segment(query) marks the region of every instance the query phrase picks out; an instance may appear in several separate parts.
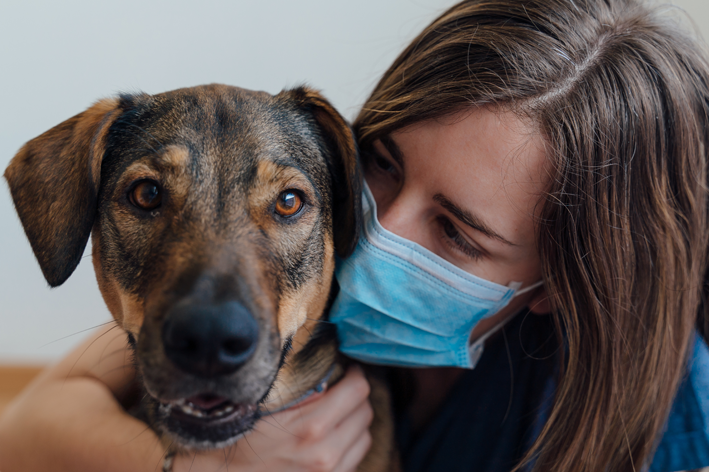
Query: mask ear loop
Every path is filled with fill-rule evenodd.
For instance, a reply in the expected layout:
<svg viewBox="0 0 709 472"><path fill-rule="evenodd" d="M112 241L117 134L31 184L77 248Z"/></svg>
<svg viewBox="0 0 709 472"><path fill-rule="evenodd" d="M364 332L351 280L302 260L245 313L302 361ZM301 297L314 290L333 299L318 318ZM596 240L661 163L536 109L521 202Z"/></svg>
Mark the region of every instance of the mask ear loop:
<svg viewBox="0 0 709 472"><path fill-rule="evenodd" d="M511 316L499 323L468 346L470 364L470 368L475 368L483 353L486 340L506 325L515 316Z"/></svg>
<svg viewBox="0 0 709 472"><path fill-rule="evenodd" d="M522 286L520 282L513 282L508 285L509 289L510 288L516 291L515 292L512 297L513 298L533 290L543 285L545 281L541 280L521 290L518 288Z"/></svg>
<svg viewBox="0 0 709 472"><path fill-rule="evenodd" d="M484 350L484 345L486 340L506 325L515 316L511 316L499 323L468 346L469 348L470 368L474 368L481 357ZM521 290L518 290L522 283L520 282L512 282L507 286L510 288L516 291L511 298L526 293L543 285L545 281L541 280Z"/></svg>

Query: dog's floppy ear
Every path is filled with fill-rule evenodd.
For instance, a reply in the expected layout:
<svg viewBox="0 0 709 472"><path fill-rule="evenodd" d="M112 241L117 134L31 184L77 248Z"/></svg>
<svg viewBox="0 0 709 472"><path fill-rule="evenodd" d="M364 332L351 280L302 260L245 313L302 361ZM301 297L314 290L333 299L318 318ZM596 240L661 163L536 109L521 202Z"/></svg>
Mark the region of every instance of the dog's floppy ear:
<svg viewBox="0 0 709 472"><path fill-rule="evenodd" d="M107 131L120 113L118 99L105 99L96 103L85 111L67 120L25 144L11 161L4 175L9 185L16 209L43 273L50 286L55 287L62 284L75 270L86 246L95 217L102 159L105 150Z"/></svg>
<svg viewBox="0 0 709 472"><path fill-rule="evenodd" d="M306 87L299 87L287 92L301 108L312 114L322 133L322 137L329 149L330 155L329 165L333 183L333 209L334 241L337 254L342 257L346 257L353 252L358 240L361 221L361 204L362 176L359 163L356 141L351 129L344 119L325 98L316 91Z"/></svg>

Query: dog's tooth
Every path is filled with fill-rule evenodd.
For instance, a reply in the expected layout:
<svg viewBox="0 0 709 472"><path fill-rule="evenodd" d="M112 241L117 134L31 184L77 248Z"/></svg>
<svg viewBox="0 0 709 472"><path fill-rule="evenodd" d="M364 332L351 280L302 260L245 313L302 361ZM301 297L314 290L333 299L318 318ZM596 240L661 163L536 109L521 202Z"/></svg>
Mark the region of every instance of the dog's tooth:
<svg viewBox="0 0 709 472"><path fill-rule="evenodd" d="M202 411L193 407L188 405L183 405L180 407L183 412L189 415L201 418L205 416Z"/></svg>
<svg viewBox="0 0 709 472"><path fill-rule="evenodd" d="M230 413L235 410L233 405L229 405L225 407L223 411L224 413L225 414Z"/></svg>

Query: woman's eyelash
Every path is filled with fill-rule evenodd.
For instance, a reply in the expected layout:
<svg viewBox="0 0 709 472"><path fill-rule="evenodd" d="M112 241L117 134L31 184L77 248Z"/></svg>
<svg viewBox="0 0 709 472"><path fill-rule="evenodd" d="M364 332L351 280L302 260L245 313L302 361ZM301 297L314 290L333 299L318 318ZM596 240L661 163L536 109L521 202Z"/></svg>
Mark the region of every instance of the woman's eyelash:
<svg viewBox="0 0 709 472"><path fill-rule="evenodd" d="M382 157L377 155L375 155L374 160L376 165L382 170L389 173L396 171L394 167L389 161Z"/></svg>
<svg viewBox="0 0 709 472"><path fill-rule="evenodd" d="M453 223L448 218L442 217L438 218L444 233L446 241L458 250L473 260L478 260L483 256L482 252L471 245L460 233Z"/></svg>
<svg viewBox="0 0 709 472"><path fill-rule="evenodd" d="M382 156L376 152L368 152L366 158L366 162L369 166L374 168L378 171L390 174L396 172L395 166L387 159Z"/></svg>

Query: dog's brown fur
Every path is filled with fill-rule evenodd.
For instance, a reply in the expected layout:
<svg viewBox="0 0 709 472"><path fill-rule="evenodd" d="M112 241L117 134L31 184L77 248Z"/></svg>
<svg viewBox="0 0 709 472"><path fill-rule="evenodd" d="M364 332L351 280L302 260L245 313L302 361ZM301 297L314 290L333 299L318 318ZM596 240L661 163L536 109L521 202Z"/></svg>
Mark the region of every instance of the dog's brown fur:
<svg viewBox="0 0 709 472"><path fill-rule="evenodd" d="M150 96L142 94L104 100L27 143L14 158L5 173L19 215L45 277L51 286L61 285L77 267L88 239L92 234L93 262L100 290L115 320L127 331L135 350L136 364L147 393L140 413L159 434L184 448L220 447L232 442L251 427L259 414L246 417L219 431L191 431L162 411L160 404L208 391L238 404L261 405L260 412L290 404L316 385L335 365L330 384L344 373L332 327L321 320L330 300L335 252L347 256L356 245L359 213L360 178L353 135L344 120L318 93L303 87L273 95L214 84ZM206 303L233 299L244 305L259 324L258 344L252 357L233 374L204 379L182 371L165 356L160 332L170 308L187 300ZM392 470L392 432L386 388L374 377L371 398L375 411L372 448L359 470ZM128 195L136 183L147 179L158 183L163 202L151 212L133 206ZM274 213L274 203L281 191L299 190L307 204L294 218L283 218Z"/></svg>

